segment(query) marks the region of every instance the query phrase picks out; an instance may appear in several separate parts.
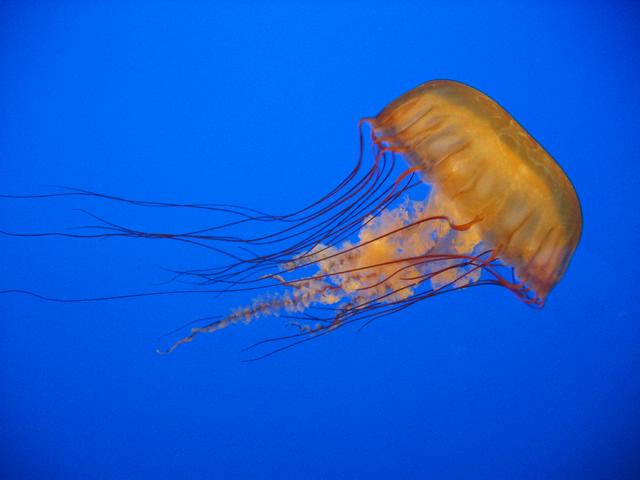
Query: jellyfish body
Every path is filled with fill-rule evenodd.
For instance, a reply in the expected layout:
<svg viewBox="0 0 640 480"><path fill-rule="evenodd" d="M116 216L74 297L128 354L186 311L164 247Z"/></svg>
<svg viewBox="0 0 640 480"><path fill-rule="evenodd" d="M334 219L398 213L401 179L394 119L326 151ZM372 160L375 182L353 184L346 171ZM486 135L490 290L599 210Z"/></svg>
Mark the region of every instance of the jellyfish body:
<svg viewBox="0 0 640 480"><path fill-rule="evenodd" d="M309 207L286 216L256 216L252 220L285 222L285 227L270 235L241 240L252 245L288 242L286 247L269 254L242 259L222 269L182 271L180 275L194 276L206 285L225 283L229 289L283 287L284 291L261 297L218 321L192 329L191 334L177 341L168 351L194 339L199 333L209 333L233 324L271 315L287 317L301 331L285 337L298 343L358 320L369 321L407 307L420 300L449 291L483 285L504 286L528 304L542 306L550 290L562 278L580 238L582 220L579 200L569 179L552 157L499 105L483 93L459 82L439 80L425 83L390 103L377 117L363 119L360 126L369 125L374 156L373 164L358 181L362 168L362 153L357 167L337 188ZM403 198L406 191L422 181L432 187L424 201ZM404 157L411 167L394 179L389 177L398 156Z"/></svg>
<svg viewBox="0 0 640 480"><path fill-rule="evenodd" d="M541 302L563 275L580 238L582 222L580 203L571 182L553 158L501 107L486 95L466 85L451 81L431 81L400 97L381 112L371 123L379 139L401 150L409 162L417 166L434 189L432 195L440 197L439 202L453 218L460 220L480 218L476 226L484 242L507 263L513 266L517 276L533 289Z"/></svg>

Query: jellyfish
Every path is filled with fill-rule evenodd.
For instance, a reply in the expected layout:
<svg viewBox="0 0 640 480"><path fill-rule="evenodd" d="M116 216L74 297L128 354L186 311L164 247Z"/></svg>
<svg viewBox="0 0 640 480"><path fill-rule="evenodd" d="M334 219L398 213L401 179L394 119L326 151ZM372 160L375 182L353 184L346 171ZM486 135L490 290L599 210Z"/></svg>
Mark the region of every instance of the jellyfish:
<svg viewBox="0 0 640 480"><path fill-rule="evenodd" d="M259 358L327 334L355 322L366 325L380 317L401 311L420 301L449 292L481 286L501 286L528 305L542 308L551 290L563 276L581 237L582 215L577 193L562 168L505 109L485 94L465 84L449 80L434 80L420 85L391 102L377 116L364 118L359 122L360 154L355 167L334 189L310 205L283 216L227 205L172 204L133 200L76 189L63 195L85 195L150 207L197 208L229 212L239 218L221 225L180 233L144 232L101 219L93 234L61 234L97 238L117 236L175 240L208 247L227 256L229 261L218 267L174 271L175 276L213 292L257 291L254 301L196 327L160 353L168 353L201 335L269 317L281 317L295 329L291 334L261 341L251 347L285 341ZM267 232L248 238L234 235L228 231L246 222L275 227ZM409 195L411 190L426 185L429 191L418 199ZM398 171L399 159L405 159L407 167ZM369 163L365 160L367 148L371 153Z"/></svg>

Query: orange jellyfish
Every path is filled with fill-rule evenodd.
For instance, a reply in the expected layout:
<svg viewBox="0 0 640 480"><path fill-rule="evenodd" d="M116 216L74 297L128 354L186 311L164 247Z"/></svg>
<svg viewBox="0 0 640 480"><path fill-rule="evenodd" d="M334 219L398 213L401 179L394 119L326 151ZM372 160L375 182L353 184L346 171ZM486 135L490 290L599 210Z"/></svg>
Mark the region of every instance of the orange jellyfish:
<svg viewBox="0 0 640 480"><path fill-rule="evenodd" d="M229 326L274 316L286 319L297 329L291 335L265 340L249 347L270 344L273 350L259 358L324 335L358 321L365 325L379 317L403 310L417 302L447 292L485 285L503 286L527 304L540 307L565 272L580 239L582 224L581 206L570 180L550 155L496 102L476 89L456 81L438 80L423 84L390 103L375 117L360 120L360 156L354 170L329 193L304 209L285 215L272 215L255 210L225 205L176 204L133 200L81 190L25 198L77 195L88 196L147 207L196 208L236 215L236 219L220 226L179 233L143 232L92 216L101 224L88 227L92 233L45 233L26 236L58 235L85 238L128 237L176 240L208 248L232 258L228 264L215 268L176 271L176 277L194 283L199 290L148 293L91 299L98 300L179 293L271 290L248 304L203 326L192 328L190 334L172 344L164 354L204 333L211 333ZM233 234L235 227L248 223L276 228L272 231L249 238ZM425 198L415 200L406 193L419 185L431 187ZM369 127L372 162L365 170L365 127ZM394 174L399 156L407 160L409 168Z"/></svg>
<svg viewBox="0 0 640 480"><path fill-rule="evenodd" d="M283 217L252 213L244 220L281 223L285 226L274 233L250 239L213 237L216 241L237 241L254 245L274 245L282 241L289 245L272 253L239 259L220 269L178 272L198 279L204 284L224 284L228 290L285 287L277 293L262 297L205 326L193 328L190 334L174 343L168 352L202 334L269 316L283 316L299 329L293 334L264 342L287 339L292 342L276 351L332 331L355 321L369 322L381 316L402 310L418 301L450 291L492 284L508 289L527 304L542 307L548 294L563 276L580 238L582 225L580 202L570 180L550 155L502 107L482 92L457 81L439 80L428 82L395 99L375 117L360 121L361 156L354 171L330 193L307 208ZM372 167L362 173L364 127L369 126L373 157ZM432 187L425 200L411 200L404 193L422 182ZM398 156L404 157L411 167L394 178L390 177ZM191 241L210 241L212 236L200 234L179 238Z"/></svg>

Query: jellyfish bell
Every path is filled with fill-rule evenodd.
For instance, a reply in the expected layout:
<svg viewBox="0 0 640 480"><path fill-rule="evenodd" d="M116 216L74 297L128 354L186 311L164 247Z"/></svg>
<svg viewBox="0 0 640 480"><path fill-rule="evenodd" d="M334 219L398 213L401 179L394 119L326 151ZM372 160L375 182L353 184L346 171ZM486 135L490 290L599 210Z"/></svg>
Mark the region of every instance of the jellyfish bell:
<svg viewBox="0 0 640 480"><path fill-rule="evenodd" d="M481 219L473 227L486 246L513 268L515 273L535 294L537 303L543 304L550 291L562 277L581 236L582 216L578 197L568 177L550 155L498 104L480 91L456 81L439 80L426 83L403 95L389 105L376 117L369 120L379 143L387 144L390 149L402 152L409 163L417 167L432 187L432 198L441 214L463 222L476 218Z"/></svg>

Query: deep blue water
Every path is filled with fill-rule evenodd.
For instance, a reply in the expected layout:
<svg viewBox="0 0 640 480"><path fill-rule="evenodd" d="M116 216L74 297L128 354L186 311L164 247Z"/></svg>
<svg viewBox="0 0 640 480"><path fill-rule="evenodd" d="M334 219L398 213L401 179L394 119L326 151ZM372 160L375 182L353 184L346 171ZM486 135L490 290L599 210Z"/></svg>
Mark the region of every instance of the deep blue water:
<svg viewBox="0 0 640 480"><path fill-rule="evenodd" d="M357 120L375 113L397 96L430 78L459 79L488 93L510 111L562 165L578 190L584 213L584 234L570 268L542 311L528 308L503 289L479 288L434 298L362 330L345 330L256 363L242 363L241 349L254 341L284 332L279 319L264 320L199 339L167 357L154 354L163 334L194 318L226 312L250 296L193 295L60 305L21 295L0 295L0 477L9 479L324 478L640 479L640 294L634 257L640 242L638 206L640 127L638 4L614 2L413 3L374 2L326 4L209 4L205 2L114 2L92 7L82 2L3 2L0 11L0 193L45 193L63 184L116 195L169 202L228 202L284 213L317 199L353 167L358 151ZM203 249L170 241L0 237L0 289L24 289L63 299L168 289L166 268L213 267L221 258ZM170 230L214 222L206 214L124 206L84 199L12 200L0 200L0 230L44 232L92 223L77 207L130 226Z"/></svg>

